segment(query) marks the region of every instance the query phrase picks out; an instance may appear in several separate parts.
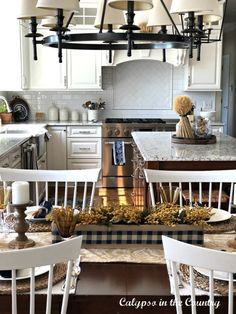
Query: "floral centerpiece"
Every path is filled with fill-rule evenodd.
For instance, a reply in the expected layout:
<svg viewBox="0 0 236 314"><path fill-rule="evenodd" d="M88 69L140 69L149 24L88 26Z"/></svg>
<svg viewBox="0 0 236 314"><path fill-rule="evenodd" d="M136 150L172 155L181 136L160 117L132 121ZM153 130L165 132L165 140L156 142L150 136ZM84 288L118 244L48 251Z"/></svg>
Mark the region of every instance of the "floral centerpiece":
<svg viewBox="0 0 236 314"><path fill-rule="evenodd" d="M105 109L105 102L100 102L102 101L96 102L88 101L86 102L82 105L84 109L85 108L91 110L101 110Z"/></svg>
<svg viewBox="0 0 236 314"><path fill-rule="evenodd" d="M167 235L186 242L194 244L203 244L203 227L207 222L211 215L211 208L196 206L197 207L182 206L172 203L158 203L155 208L145 209L131 205L125 205L113 204L106 206L98 206L97 208L81 210L77 214L73 216L69 230L69 235L74 231L74 235L83 235L83 246L90 247L100 245L106 247L125 247L128 245L162 245L161 235ZM53 242L61 241L61 231L58 222L59 217L51 215L51 220L56 222L52 228ZM61 212L64 210L61 207Z"/></svg>
<svg viewBox="0 0 236 314"><path fill-rule="evenodd" d="M150 209L144 209L131 205L124 205L114 204L106 206L101 206L91 210L80 211L77 216L77 225L100 224L108 225L119 224L136 224L134 225L146 224L172 226L179 224L198 225L203 226L209 218L210 220L212 208L199 206L191 207L186 205L181 207L180 205L173 203L157 203L155 207Z"/></svg>

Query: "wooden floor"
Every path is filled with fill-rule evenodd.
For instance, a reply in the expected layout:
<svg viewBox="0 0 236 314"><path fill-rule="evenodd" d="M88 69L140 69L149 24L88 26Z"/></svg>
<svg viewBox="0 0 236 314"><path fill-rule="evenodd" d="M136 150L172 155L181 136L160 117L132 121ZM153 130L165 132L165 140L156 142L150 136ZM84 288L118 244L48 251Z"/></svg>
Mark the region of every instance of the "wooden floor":
<svg viewBox="0 0 236 314"><path fill-rule="evenodd" d="M119 204L133 204L134 202L133 193L133 189L131 188L98 188L96 192L95 202L101 202L105 205L109 204L107 203L115 202Z"/></svg>

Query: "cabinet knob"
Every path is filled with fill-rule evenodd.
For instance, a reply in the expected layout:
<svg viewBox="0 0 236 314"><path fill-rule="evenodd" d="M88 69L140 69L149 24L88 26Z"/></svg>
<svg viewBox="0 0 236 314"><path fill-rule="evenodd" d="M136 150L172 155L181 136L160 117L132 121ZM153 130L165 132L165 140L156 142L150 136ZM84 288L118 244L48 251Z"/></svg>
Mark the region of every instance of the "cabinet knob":
<svg viewBox="0 0 236 314"><path fill-rule="evenodd" d="M119 129L115 129L114 133L117 137L120 133L120 130Z"/></svg>

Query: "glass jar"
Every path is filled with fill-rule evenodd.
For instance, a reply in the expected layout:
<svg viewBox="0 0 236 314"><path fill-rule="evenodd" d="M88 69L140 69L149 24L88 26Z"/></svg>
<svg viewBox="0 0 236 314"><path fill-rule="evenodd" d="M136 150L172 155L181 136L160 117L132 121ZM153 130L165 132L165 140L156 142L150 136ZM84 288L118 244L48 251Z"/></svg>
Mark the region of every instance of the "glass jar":
<svg viewBox="0 0 236 314"><path fill-rule="evenodd" d="M211 134L211 124L209 119L205 118L198 117L196 120L195 125L195 135L198 137L202 138L209 137Z"/></svg>

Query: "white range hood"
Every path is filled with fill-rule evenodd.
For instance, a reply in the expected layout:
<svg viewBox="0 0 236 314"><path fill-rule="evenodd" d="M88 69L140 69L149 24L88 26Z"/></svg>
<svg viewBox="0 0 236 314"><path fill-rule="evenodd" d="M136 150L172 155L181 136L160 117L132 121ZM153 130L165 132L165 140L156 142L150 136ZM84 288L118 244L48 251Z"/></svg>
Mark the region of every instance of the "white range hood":
<svg viewBox="0 0 236 314"><path fill-rule="evenodd" d="M148 50L133 50L132 52L132 56L130 57L127 56L127 51L125 50L117 50L112 52L112 63L109 63L109 53L107 50L106 54L105 59L103 63L104 66L115 66L121 63L137 60L154 60L158 61L163 62L163 53L162 49L152 49ZM184 65L185 64L186 56L187 55L186 50L180 49L166 49L166 62L176 66Z"/></svg>

